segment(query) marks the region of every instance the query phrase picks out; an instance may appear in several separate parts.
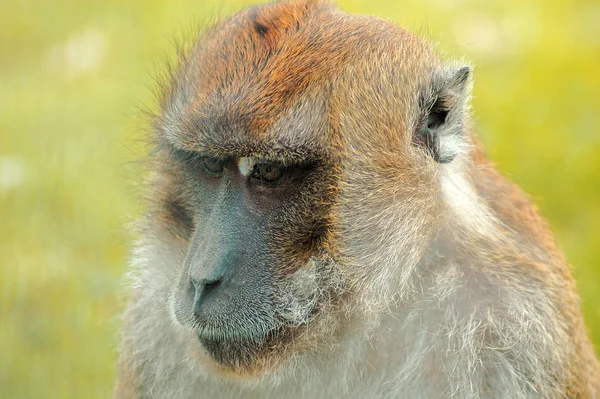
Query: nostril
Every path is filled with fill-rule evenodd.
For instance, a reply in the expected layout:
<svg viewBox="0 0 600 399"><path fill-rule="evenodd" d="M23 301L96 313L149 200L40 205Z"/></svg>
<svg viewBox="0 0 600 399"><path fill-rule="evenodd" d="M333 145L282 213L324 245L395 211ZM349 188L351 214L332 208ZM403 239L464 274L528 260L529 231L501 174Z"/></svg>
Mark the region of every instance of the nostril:
<svg viewBox="0 0 600 399"><path fill-rule="evenodd" d="M205 293L215 288L221 283L221 279L191 279L191 284L195 292L195 296L198 297L202 296Z"/></svg>
<svg viewBox="0 0 600 399"><path fill-rule="evenodd" d="M219 286L221 282L221 280L215 280L213 281L205 281L204 284L204 294L206 294L213 290Z"/></svg>
<svg viewBox="0 0 600 399"><path fill-rule="evenodd" d="M206 279L202 279L200 280L192 280L192 284L195 290L194 301L194 315L197 320L200 316L200 311L202 304L206 298L206 296L215 291L221 284L221 279L212 280Z"/></svg>

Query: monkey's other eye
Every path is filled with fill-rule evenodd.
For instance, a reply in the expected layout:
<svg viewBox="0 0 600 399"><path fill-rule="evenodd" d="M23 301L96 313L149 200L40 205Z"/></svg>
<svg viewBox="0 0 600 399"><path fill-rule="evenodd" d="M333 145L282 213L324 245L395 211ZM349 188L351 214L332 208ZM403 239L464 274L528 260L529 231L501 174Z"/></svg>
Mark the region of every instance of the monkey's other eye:
<svg viewBox="0 0 600 399"><path fill-rule="evenodd" d="M283 174L283 169L277 165L265 163L255 165L252 171L251 178L260 181L261 183L265 183L270 184L275 183L282 178Z"/></svg>
<svg viewBox="0 0 600 399"><path fill-rule="evenodd" d="M427 121L427 129L433 129L437 128L445 123L448 113L449 113L447 109L445 109L436 101L429 113Z"/></svg>
<svg viewBox="0 0 600 399"><path fill-rule="evenodd" d="M222 174L224 167L224 162L220 160L212 158L203 158L201 162L201 167L205 174L211 177L218 177Z"/></svg>

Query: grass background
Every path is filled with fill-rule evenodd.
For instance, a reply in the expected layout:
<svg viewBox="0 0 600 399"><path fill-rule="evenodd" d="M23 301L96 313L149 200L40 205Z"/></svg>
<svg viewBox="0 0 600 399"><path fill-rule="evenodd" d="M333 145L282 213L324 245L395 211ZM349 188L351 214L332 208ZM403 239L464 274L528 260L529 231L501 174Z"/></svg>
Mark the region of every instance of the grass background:
<svg viewBox="0 0 600 399"><path fill-rule="evenodd" d="M196 22L237 10L249 1L210 2L199 0L87 0L23 1L3 0L0 16L0 398L109 398L114 372L120 277L126 268L128 237L124 225L142 209L133 188L142 171L133 161L144 155L144 147L135 144L145 128L136 106L152 104L151 86L153 70L172 52L171 38L182 36ZM600 85L600 5L597 1L553 0L339 0L345 10L388 17L439 42L441 50L472 60L476 66L473 102L481 137L500 168L529 192L554 227L558 240L572 264L583 300L583 310L596 345L600 345Z"/></svg>

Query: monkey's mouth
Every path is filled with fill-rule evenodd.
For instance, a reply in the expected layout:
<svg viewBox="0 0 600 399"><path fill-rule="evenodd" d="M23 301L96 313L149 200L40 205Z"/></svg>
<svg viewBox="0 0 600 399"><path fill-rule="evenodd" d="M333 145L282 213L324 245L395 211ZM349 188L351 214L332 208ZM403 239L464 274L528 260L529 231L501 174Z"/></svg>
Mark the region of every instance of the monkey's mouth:
<svg viewBox="0 0 600 399"><path fill-rule="evenodd" d="M200 328L197 333L198 339L213 360L221 366L231 369L248 369L254 365L259 358L263 357L275 349L287 334L285 327L279 326L266 331L265 333L248 335L235 330L221 330Z"/></svg>

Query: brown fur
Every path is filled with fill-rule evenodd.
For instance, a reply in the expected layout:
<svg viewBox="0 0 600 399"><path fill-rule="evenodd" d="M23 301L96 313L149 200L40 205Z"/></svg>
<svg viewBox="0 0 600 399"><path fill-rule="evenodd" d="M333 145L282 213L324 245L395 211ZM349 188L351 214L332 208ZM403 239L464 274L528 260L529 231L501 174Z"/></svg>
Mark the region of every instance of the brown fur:
<svg viewBox="0 0 600 399"><path fill-rule="evenodd" d="M399 347L412 334L444 335L431 327L439 321L409 329L415 313L425 320L444 306L483 320L474 330L479 373L491 372L477 393L484 397L497 396L503 381L530 376L532 386L520 387L523 397L534 392L543 397L595 397L600 388L600 368L584 326L574 281L549 229L525 194L489 164L473 131L467 109L454 112L462 121L464 148L448 166L434 162L414 133L423 123L422 105L432 99L437 81L447 81L447 67L426 42L391 23L374 18L344 14L328 2L306 1L276 3L247 9L208 30L182 59L165 93L156 122L157 148L148 212L142 224L143 246L170 254L169 259L183 259L198 220L193 217L193 194L168 146L223 156L260 154L274 157L298 142L301 149L289 157L328 159L323 191L300 194L308 209L290 216L276 236L278 258L290 260L276 269L280 279L287 279L318 254L327 254L338 269L339 284L328 287L307 325L285 327L255 354L254 363L237 367L224 366L201 354L199 342L177 334L166 321L167 293L152 300L162 308L148 311L143 299L134 299L126 314L125 335L114 398L155 397L167 391L175 398L186 398L196 385L221 396L275 397L279 394L310 392L311 387L298 386L261 388L262 376L275 375L301 356L316 354L309 367L321 371L330 357L337 360L336 347L344 347L353 331L364 331L358 363L349 363L335 378L356 372L368 382L392 371L387 354L399 362L397 380L411 382L422 377L423 388L447 395L451 386L469 386L437 364L451 364L451 350L430 351L421 356L414 376L398 361L412 349ZM440 181L458 176L473 190L472 213L481 219L471 224L454 206ZM285 229L319 212L324 213L307 240ZM393 397L401 391L391 376L387 384L373 384L373 397ZM534 346L521 365L510 350L500 347L504 342ZM452 286L442 281L450 266L459 265L466 277ZM540 320L520 320L513 312L521 297L528 301L523 314L540 313ZM512 367L500 378L493 375L495 355ZM161 325L155 342L145 343L155 335L141 335L153 325L154 310ZM462 92L445 93L450 107L462 106ZM216 377L218 382L193 374L204 363ZM291 135L282 121L290 115L299 132ZM339 382L339 389L331 388L331 396L350 390L351 382ZM137 290L150 290L144 286L141 269L133 278ZM524 326L531 321L533 333L548 333L538 343ZM170 392L168 385L180 377L187 385ZM384 323L407 316L406 323L389 327ZM176 265L160 271L173 281ZM556 352L543 357L549 341L557 346ZM483 295L497 287L497 303ZM459 335L460 328L448 325L448 336ZM509 323L515 323L527 333L518 336ZM436 291L435 300L428 299L428 287ZM317 112L298 108L304 101ZM239 378L251 385L228 383ZM311 113L326 113L323 122ZM539 361L536 370L526 369Z"/></svg>

